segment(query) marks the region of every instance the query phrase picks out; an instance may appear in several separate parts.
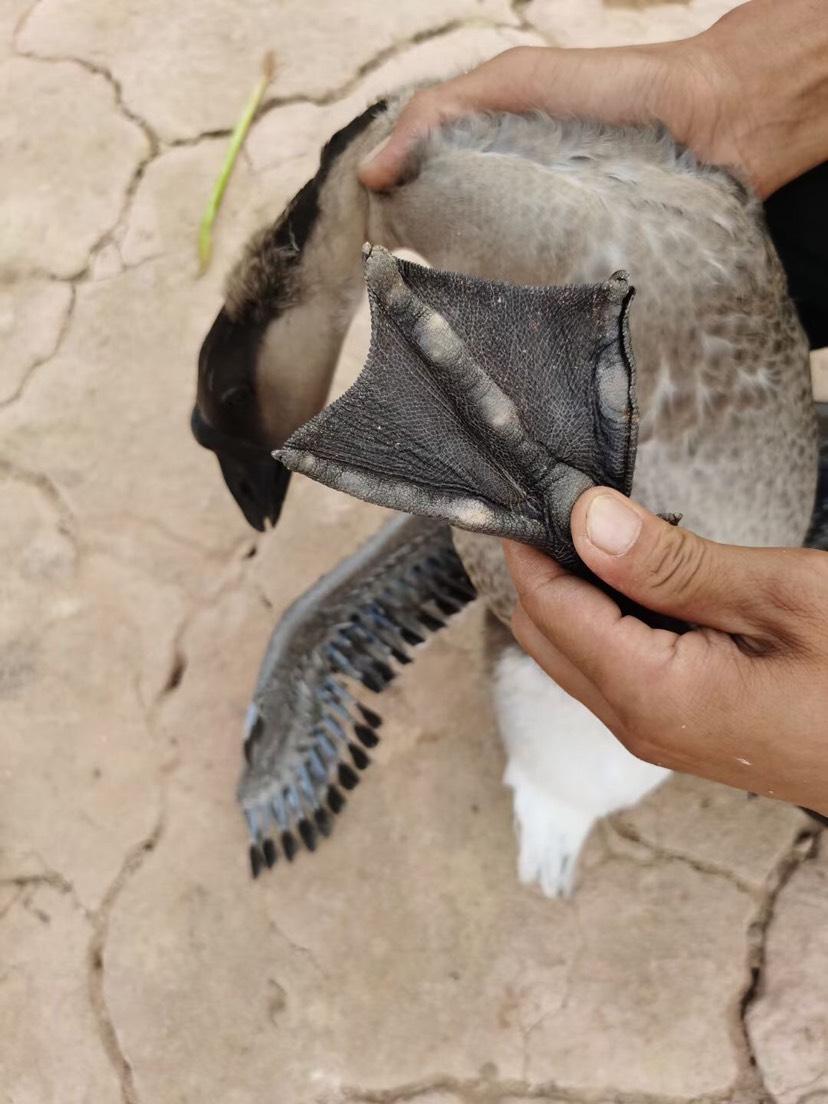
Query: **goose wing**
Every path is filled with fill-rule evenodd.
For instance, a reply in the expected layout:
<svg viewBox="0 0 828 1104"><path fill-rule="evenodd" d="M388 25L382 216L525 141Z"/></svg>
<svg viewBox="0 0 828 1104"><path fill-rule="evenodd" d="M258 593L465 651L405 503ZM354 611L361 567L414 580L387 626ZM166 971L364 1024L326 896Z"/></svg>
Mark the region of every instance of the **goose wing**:
<svg viewBox="0 0 828 1104"><path fill-rule="evenodd" d="M247 717L244 736L245 768L236 792L250 830L250 859L253 876L276 863L280 855L291 861L301 846L314 851L319 835L327 836L346 801L342 791L353 789L370 761L367 750L377 745L380 715L365 703L366 691L379 695L392 682L400 666L411 662L411 652L475 597L474 590L454 550L448 525L431 519L397 515L378 534L297 600L278 623L264 656Z"/></svg>

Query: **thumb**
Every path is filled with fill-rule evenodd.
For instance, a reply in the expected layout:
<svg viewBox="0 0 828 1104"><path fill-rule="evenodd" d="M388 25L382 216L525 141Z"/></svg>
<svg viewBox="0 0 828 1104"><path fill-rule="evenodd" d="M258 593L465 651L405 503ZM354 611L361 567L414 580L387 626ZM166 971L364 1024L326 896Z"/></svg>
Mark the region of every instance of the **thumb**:
<svg viewBox="0 0 828 1104"><path fill-rule="evenodd" d="M768 550L735 547L706 540L686 529L671 525L614 490L599 487L586 492L577 502L570 517L572 534L579 556L601 579L650 610L732 634L749 634L768 628L768 582L779 575L779 550L773 550L769 560Z"/></svg>
<svg viewBox="0 0 828 1104"><path fill-rule="evenodd" d="M358 175L363 185L371 190L386 191L403 181L410 153L419 141L433 129L463 113L461 106L451 95L447 84L440 94L430 89L415 94L400 114L391 134L370 151L359 166Z"/></svg>
<svg viewBox="0 0 828 1104"><path fill-rule="evenodd" d="M357 171L363 185L372 190L387 190L404 180L410 154L421 139L434 129L462 117L488 111L514 113L532 111L544 105L543 93L548 85L547 71L569 55L569 51L523 46L507 50L472 70L441 84L425 88L415 93L402 111L390 136L367 155ZM564 60L564 85L567 68Z"/></svg>

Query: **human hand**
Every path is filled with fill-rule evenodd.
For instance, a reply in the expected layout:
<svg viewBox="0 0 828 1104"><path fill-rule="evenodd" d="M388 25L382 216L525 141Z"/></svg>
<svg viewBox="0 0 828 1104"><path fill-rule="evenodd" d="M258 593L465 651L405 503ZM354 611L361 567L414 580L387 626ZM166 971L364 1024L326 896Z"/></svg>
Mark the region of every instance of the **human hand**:
<svg viewBox="0 0 828 1104"><path fill-rule="evenodd" d="M828 14L826 0L752 0L732 10L704 33L681 41L642 46L594 49L519 47L504 52L465 75L416 93L401 114L392 135L360 168L360 178L367 187L382 191L401 181L410 150L429 130L463 116L483 112L524 113L539 109L555 116L591 117L618 124L664 123L676 141L689 146L702 161L727 166L752 184L762 198L828 157Z"/></svg>
<svg viewBox="0 0 828 1104"><path fill-rule="evenodd" d="M683 635L652 629L634 617L622 617L615 603L597 588L571 575L535 549L506 542L507 562L519 595L512 628L518 641L551 677L601 719L635 756L660 765L796 803L828 816L828 553L802 549L750 549L712 543L658 518L614 491L596 487L579 498L571 517L573 539L580 557L600 578L645 607L702 626Z"/></svg>

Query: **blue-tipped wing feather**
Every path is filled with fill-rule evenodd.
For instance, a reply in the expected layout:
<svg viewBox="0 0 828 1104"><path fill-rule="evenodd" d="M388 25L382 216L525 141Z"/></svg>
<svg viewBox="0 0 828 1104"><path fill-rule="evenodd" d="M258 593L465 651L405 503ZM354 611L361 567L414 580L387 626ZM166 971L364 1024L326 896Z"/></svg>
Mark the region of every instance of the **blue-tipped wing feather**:
<svg viewBox="0 0 828 1104"><path fill-rule="evenodd" d="M276 864L280 855L291 862L302 844L310 852L332 831L333 818L345 805L343 790L353 790L370 761L369 751L378 744L381 716L358 699L363 689L380 694L411 659L410 650L475 598L475 592L453 548L449 527L440 522L421 518L395 517L370 541L302 596L285 614L270 640L247 715L244 740L245 767L237 793L251 833L250 860L253 876Z"/></svg>

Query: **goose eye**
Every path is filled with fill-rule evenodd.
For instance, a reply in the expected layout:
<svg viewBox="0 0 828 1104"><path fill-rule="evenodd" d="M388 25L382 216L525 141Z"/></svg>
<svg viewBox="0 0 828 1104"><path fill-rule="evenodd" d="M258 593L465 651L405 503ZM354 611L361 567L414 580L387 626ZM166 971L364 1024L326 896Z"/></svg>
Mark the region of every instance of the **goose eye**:
<svg viewBox="0 0 828 1104"><path fill-rule="evenodd" d="M220 399L220 403L223 408L228 408L233 409L247 406L253 399L253 390L247 383L230 388L221 395Z"/></svg>

